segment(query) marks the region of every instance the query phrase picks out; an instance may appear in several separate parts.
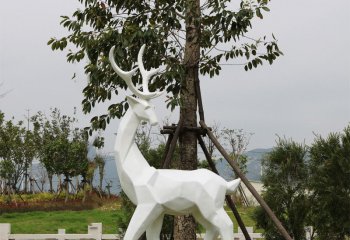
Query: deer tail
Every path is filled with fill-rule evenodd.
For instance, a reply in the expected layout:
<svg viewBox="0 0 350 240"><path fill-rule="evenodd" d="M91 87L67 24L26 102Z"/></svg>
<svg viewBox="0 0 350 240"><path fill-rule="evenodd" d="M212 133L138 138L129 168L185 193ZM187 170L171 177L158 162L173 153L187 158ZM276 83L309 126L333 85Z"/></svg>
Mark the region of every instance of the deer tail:
<svg viewBox="0 0 350 240"><path fill-rule="evenodd" d="M234 192L235 192L235 191L238 187L241 181L241 180L242 179L238 178L232 181L228 182L227 183L227 193L230 194Z"/></svg>

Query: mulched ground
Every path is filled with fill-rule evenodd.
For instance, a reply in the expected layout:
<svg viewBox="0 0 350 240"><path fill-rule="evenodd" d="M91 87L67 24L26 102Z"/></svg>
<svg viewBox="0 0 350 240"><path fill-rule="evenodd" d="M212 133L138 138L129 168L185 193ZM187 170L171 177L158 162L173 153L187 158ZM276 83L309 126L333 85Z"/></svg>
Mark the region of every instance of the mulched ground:
<svg viewBox="0 0 350 240"><path fill-rule="evenodd" d="M48 201L40 201L30 202L20 201L8 203L0 203L0 214L4 213L15 212L20 212L41 211L48 211L71 210L76 211L83 210L92 209L100 207L107 203L111 202L115 202L118 197L116 196L112 196L109 198L100 198L98 195L92 194L83 203L82 199L70 199L66 203L64 199L59 199Z"/></svg>

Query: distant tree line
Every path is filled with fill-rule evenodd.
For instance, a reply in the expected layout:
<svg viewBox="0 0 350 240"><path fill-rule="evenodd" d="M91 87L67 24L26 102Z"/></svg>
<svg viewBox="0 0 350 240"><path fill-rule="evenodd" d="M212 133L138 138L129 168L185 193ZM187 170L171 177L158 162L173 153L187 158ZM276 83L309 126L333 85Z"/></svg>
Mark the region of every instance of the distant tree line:
<svg viewBox="0 0 350 240"><path fill-rule="evenodd" d="M36 182L37 187L40 191L44 191L44 185L47 177L49 184L49 191L54 193L53 180L53 176L57 176L60 181L57 191L64 191L67 193L70 186L75 188L77 191L86 189L87 185L92 186L92 180L95 168L99 167L100 181L100 189L102 185L105 163L103 157L97 156L93 159L88 160L88 134L82 129L76 127L77 120L73 117L61 114L59 110L56 108L51 110L50 116L47 116L40 111L30 119L33 127L29 130L29 119L27 127L22 120L16 123L14 118L6 121L4 114L0 112L0 194L10 194L24 192L28 192L28 185L33 184L34 179L29 173L33 161L38 160L45 170L42 173L40 183ZM80 178L79 182L74 186L71 179L75 177ZM97 146L99 141L95 141Z"/></svg>
<svg viewBox="0 0 350 240"><path fill-rule="evenodd" d="M326 240L342 240L349 239L350 235L350 125L340 133L332 133L326 138L317 135L311 147L294 142L295 141L280 138L277 142L277 146L273 148L273 151L266 156L263 162L263 174L262 179L265 189L263 196L265 200L273 210L295 240L305 240L308 233L309 239ZM283 237L279 235L273 224L261 208L258 208L255 216L258 227L265 229L265 240L283 240Z"/></svg>

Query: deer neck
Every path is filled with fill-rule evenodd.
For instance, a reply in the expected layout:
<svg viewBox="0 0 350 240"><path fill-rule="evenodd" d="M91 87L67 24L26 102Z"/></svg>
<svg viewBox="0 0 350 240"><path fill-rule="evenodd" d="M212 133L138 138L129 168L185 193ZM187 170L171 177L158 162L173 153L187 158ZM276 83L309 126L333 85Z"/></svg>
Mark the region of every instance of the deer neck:
<svg viewBox="0 0 350 240"><path fill-rule="evenodd" d="M150 170L151 168L147 161L144 158L140 151L135 142L135 136L138 126L141 121L133 111L130 107L124 116L121 121L118 129L115 146L116 156L116 162L118 174L121 182L122 187L125 191L124 186L125 186L135 182L139 177Z"/></svg>
<svg viewBox="0 0 350 240"><path fill-rule="evenodd" d="M133 152L137 151L137 153L141 153L137 146L135 142L135 137L137 129L141 121L137 116L132 110L130 107L129 109L124 116L121 121L117 132L116 142L115 146L115 150L121 163L123 164L126 159L127 159L129 154ZM142 162L141 159L135 159L135 163L146 162L148 166L150 166L149 165L146 160L142 157Z"/></svg>
<svg viewBox="0 0 350 240"><path fill-rule="evenodd" d="M121 120L117 133L116 141L115 146L115 150L117 154L120 161L121 163L125 160L127 155L131 149L132 145L135 144L135 137L138 126L140 123L140 121L136 115L132 110L130 107Z"/></svg>

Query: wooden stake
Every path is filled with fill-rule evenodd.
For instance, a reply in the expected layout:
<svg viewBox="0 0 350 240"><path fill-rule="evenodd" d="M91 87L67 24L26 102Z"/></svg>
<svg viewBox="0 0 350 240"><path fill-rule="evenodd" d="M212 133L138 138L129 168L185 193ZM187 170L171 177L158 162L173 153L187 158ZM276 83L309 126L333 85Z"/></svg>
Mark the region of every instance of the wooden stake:
<svg viewBox="0 0 350 240"><path fill-rule="evenodd" d="M230 208L234 215L240 228L241 228L242 232L245 237L246 240L251 240L250 236L241 218L233 201L229 195L226 195L225 199L226 199L227 204ZM219 175L219 172L218 172L214 163L210 156L210 155L207 149L201 136L198 136L198 140L201 147L205 155L209 165L212 171L218 175Z"/></svg>
<svg viewBox="0 0 350 240"><path fill-rule="evenodd" d="M204 116L204 110L203 106L201 93L200 86L200 81L198 76L198 72L197 70L197 75L195 83L195 87L197 100L199 116L201 121L205 121Z"/></svg>
<svg viewBox="0 0 350 240"><path fill-rule="evenodd" d="M165 165L170 146L171 143L173 138L173 134L169 134L165 147L164 152L162 158L162 168L164 169L170 167Z"/></svg>
<svg viewBox="0 0 350 240"><path fill-rule="evenodd" d="M276 216L267 204L250 183L246 177L241 171L236 163L231 159L229 155L217 140L210 130L208 128L204 121L200 121L200 125L205 129L207 129L207 133L209 137L212 141L218 150L231 166L237 175L256 199L269 216L283 237L287 240L293 240L288 233Z"/></svg>
<svg viewBox="0 0 350 240"><path fill-rule="evenodd" d="M175 150L178 138L179 138L179 135L182 128L183 122L181 116L177 127L174 134L173 139L172 137L171 142L164 162L163 167L165 169L169 168L170 166L171 159Z"/></svg>

